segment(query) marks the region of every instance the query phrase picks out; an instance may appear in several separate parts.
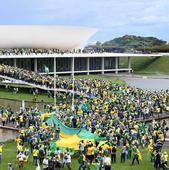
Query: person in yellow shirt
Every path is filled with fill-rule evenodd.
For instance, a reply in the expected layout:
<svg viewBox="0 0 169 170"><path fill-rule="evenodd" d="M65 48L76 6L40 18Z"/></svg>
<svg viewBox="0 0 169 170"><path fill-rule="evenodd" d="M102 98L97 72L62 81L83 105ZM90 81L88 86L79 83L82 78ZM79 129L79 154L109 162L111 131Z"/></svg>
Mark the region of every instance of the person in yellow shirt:
<svg viewBox="0 0 169 170"><path fill-rule="evenodd" d="M167 166L168 156L168 155L166 151L165 151L163 155L164 160L164 164L166 164Z"/></svg>
<svg viewBox="0 0 169 170"><path fill-rule="evenodd" d="M19 118L20 126L21 127L23 127L23 116L21 114Z"/></svg>
<svg viewBox="0 0 169 170"><path fill-rule="evenodd" d="M29 148L25 147L24 151L25 157L25 161L28 162L28 160L30 153Z"/></svg>
<svg viewBox="0 0 169 170"><path fill-rule="evenodd" d="M6 117L4 116L0 119L2 119L2 123L4 127L6 123Z"/></svg>
<svg viewBox="0 0 169 170"><path fill-rule="evenodd" d="M18 153L22 152L23 151L23 147L20 143L19 145L18 143L17 148Z"/></svg>
<svg viewBox="0 0 169 170"><path fill-rule="evenodd" d="M17 144L17 145L21 144L22 141L18 136L15 140Z"/></svg>
<svg viewBox="0 0 169 170"><path fill-rule="evenodd" d="M0 163L2 159L2 155L3 147L5 145L2 144L0 144Z"/></svg>
<svg viewBox="0 0 169 170"><path fill-rule="evenodd" d="M38 148L34 148L33 151L33 162L36 166L37 165L38 155L39 157L39 152Z"/></svg>
<svg viewBox="0 0 169 170"><path fill-rule="evenodd" d="M104 151L110 151L111 153L111 148L108 144L108 142L106 142L102 147Z"/></svg>
<svg viewBox="0 0 169 170"><path fill-rule="evenodd" d="M86 157L87 161L89 161L90 164L93 162L94 158L95 147L93 145L91 141L89 141L89 143L87 147L86 153Z"/></svg>

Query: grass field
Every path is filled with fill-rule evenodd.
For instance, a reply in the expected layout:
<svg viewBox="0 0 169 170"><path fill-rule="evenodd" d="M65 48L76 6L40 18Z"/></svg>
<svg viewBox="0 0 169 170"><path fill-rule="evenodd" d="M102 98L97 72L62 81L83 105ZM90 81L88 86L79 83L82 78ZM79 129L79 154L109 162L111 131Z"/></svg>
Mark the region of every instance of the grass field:
<svg viewBox="0 0 169 170"><path fill-rule="evenodd" d="M19 88L19 92L17 94L13 94L10 89L10 92L8 89L4 88L1 85L0 87L0 98L7 99L22 101L22 100L29 101L33 101L33 95L34 94L30 93L30 89L27 89L23 91ZM52 98L48 98L47 94L42 94L38 96L36 101L39 102L41 102L43 100L45 102L52 102L53 100Z"/></svg>
<svg viewBox="0 0 169 170"><path fill-rule="evenodd" d="M147 149L143 149L141 150L142 158L143 158L139 165L135 163L132 167L131 164L131 160L127 160L126 163L121 164L120 161L120 148L118 148L117 159L117 163L112 165L112 169L115 170L154 170L153 165L150 161L150 156L148 153ZM7 169L7 165L10 161L18 170L16 155L16 146L14 142L15 141L7 141L9 142L5 142L5 145L3 149L3 159L1 163L0 164L0 170L5 170ZM32 162L32 157L30 157L28 163L25 164L24 170L35 170L35 167ZM72 170L78 170L78 164L77 159L73 158L72 161L72 165L71 163ZM62 169L64 170L68 169L66 167ZM169 149L167 149L168 155L169 153Z"/></svg>
<svg viewBox="0 0 169 170"><path fill-rule="evenodd" d="M169 62L169 56L165 56L165 57L154 58L150 57L138 57L132 58L131 62L132 62L131 66L134 71L134 73L143 74L158 74L156 75L163 74L169 74L169 66L168 68ZM125 58L121 58L120 61L120 67L127 67L127 59Z"/></svg>
<svg viewBox="0 0 169 170"><path fill-rule="evenodd" d="M95 74L97 75L91 74L89 75L76 75L75 78L78 79L84 78L85 79L93 79L102 80L109 81L115 84L125 84L125 82L121 79L120 79L117 77L112 76L114 77L110 77L103 75L97 74L99 75Z"/></svg>

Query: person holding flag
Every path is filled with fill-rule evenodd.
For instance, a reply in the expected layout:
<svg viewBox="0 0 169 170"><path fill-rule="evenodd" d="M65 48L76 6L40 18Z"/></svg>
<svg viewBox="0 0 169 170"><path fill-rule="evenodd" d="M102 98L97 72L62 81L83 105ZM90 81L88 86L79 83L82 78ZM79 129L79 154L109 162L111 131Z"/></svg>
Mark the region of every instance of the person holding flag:
<svg viewBox="0 0 169 170"><path fill-rule="evenodd" d="M133 166L135 159L139 165L139 160L142 160L142 158L141 154L136 145L133 147L133 157L132 164Z"/></svg>
<svg viewBox="0 0 169 170"><path fill-rule="evenodd" d="M45 65L44 64L44 69L46 74L48 75L49 71L49 68Z"/></svg>

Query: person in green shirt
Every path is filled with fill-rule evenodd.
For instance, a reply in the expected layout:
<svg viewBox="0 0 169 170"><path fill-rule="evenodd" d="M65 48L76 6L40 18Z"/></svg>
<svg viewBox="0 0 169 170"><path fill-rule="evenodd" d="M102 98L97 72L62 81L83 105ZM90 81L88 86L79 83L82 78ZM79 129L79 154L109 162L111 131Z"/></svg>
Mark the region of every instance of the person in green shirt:
<svg viewBox="0 0 169 170"><path fill-rule="evenodd" d="M133 152L133 157L132 164L133 166L135 159L139 165L139 160L138 149L135 145L133 148L132 154Z"/></svg>
<svg viewBox="0 0 169 170"><path fill-rule="evenodd" d="M81 152L79 157L78 160L79 166L78 170L82 170L81 169L85 170L86 168L86 162L87 164L84 153L82 152Z"/></svg>

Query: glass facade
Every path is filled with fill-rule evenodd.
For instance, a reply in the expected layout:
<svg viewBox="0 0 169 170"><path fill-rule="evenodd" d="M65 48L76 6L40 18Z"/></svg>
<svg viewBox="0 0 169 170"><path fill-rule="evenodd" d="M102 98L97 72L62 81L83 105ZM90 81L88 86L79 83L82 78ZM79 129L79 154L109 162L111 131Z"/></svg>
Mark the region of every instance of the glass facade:
<svg viewBox="0 0 169 170"><path fill-rule="evenodd" d="M0 64L5 64L6 65L13 66L14 64L14 59L0 59Z"/></svg>
<svg viewBox="0 0 169 170"><path fill-rule="evenodd" d="M56 71L59 72L71 71L72 64L71 63L71 58L57 58L56 61Z"/></svg>
<svg viewBox="0 0 169 170"><path fill-rule="evenodd" d="M29 70L34 70L34 59L30 58L22 58L20 59L16 59L16 66L20 68L23 68Z"/></svg>
<svg viewBox="0 0 169 170"><path fill-rule="evenodd" d="M56 58L56 71L59 72L71 72L72 70L72 58ZM47 66L49 68L49 72L53 72L54 70L54 59L52 58L37 58L37 72L42 73L46 72L45 71L45 67L43 66ZM17 67L22 68L29 70L35 71L35 59L33 58L18 58L20 59L16 59L16 65ZM88 60L86 56L86 58L82 58L78 57L74 59L74 65L75 71L86 71L87 73L87 62ZM89 71L100 70L101 73L102 67L102 58L100 57L91 57L93 58L89 58ZM105 57L104 60L104 68L105 72L107 70L115 69L116 59L115 57ZM0 59L0 64L2 64L14 66L14 59L6 58L8 59ZM118 68L121 68L120 62L118 57ZM125 67L123 66L122 66L123 69Z"/></svg>
<svg viewBox="0 0 169 170"><path fill-rule="evenodd" d="M75 58L74 63L75 71L83 71L87 70L87 58Z"/></svg>
<svg viewBox="0 0 169 170"><path fill-rule="evenodd" d="M119 60L119 69L124 68L128 68L128 57L120 57Z"/></svg>
<svg viewBox="0 0 169 170"><path fill-rule="evenodd" d="M37 61L37 70L40 74L41 73L45 72L45 67L46 65L49 69L49 72L53 72L54 71L53 66L54 68L53 64L54 60L53 58L38 58Z"/></svg>
<svg viewBox="0 0 169 170"><path fill-rule="evenodd" d="M110 58L112 57L108 57L104 59L104 67L105 71L107 69L115 69L115 58L114 57Z"/></svg>
<svg viewBox="0 0 169 170"><path fill-rule="evenodd" d="M99 56L98 58L90 58L90 70L101 70L102 64L102 60Z"/></svg>

